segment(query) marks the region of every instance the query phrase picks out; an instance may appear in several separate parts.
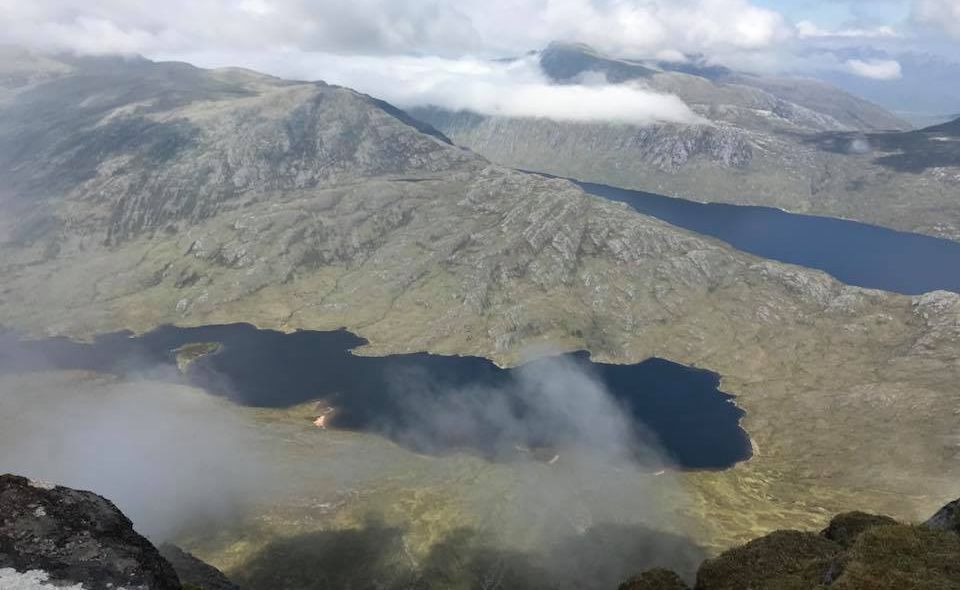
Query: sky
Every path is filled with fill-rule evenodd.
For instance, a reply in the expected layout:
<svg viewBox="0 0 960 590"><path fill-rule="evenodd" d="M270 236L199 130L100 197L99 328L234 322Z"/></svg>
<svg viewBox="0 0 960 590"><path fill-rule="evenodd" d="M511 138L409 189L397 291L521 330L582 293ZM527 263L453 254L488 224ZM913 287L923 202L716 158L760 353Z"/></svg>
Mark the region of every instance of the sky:
<svg viewBox="0 0 960 590"><path fill-rule="evenodd" d="M756 4L782 13L786 17L794 22L807 20L828 28L838 29L851 25L862 25L870 23L894 26L908 21L911 15L912 3L907 0L758 0Z"/></svg>
<svg viewBox="0 0 960 590"><path fill-rule="evenodd" d="M556 40L584 42L613 55L636 58L682 60L692 55L740 70L767 74L818 75L823 73L894 84L905 77L899 54L929 54L960 63L960 0L164 0L0 0L0 43L90 54L118 53L187 61L204 66L244 66L287 77L325 80L375 94L406 107L431 101L488 112L524 115L532 102L556 103L555 117L590 120L591 114L578 106L596 101L610 110L613 119L639 123L653 120L693 121L694 115L670 98L634 88L614 90L595 81L574 91L553 88L532 63L492 64L490 58L520 56Z"/></svg>

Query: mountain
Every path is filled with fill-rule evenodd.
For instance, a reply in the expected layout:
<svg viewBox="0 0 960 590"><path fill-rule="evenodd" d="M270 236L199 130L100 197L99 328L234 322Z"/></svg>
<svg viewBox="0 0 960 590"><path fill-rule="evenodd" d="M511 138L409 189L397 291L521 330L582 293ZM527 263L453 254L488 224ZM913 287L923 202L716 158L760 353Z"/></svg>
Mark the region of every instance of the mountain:
<svg viewBox="0 0 960 590"><path fill-rule="evenodd" d="M781 126L786 129L845 130L870 130L909 129L910 125L874 104L849 94L818 80L795 78L771 78L736 73L726 68L706 64L694 57L688 62L649 62L621 59L603 54L586 45L554 42L539 54L540 67L551 80L558 83L570 83L591 72L603 74L610 83L640 82L649 89L676 94L699 113L713 119L746 126L753 125L762 128Z"/></svg>
<svg viewBox="0 0 960 590"><path fill-rule="evenodd" d="M519 362L529 347L587 350L600 362L632 363L654 356L717 371L746 414L743 423L755 444L753 460L723 472L682 475L703 537L712 546L726 546L787 522L818 523L824 509L861 505L899 515L930 506L958 478L955 442L955 387L960 378L960 294L939 292L913 298L845 286L819 272L763 260L585 193L571 183L505 168L450 143L445 135L372 97L328 84L282 80L243 70L202 70L188 65L135 59L18 55L5 58L0 130L0 326L22 334L87 338L118 330L146 331L162 324L195 325L245 322L280 330L347 328L369 340L364 355L419 351L485 356L505 365Z"/></svg>
<svg viewBox="0 0 960 590"><path fill-rule="evenodd" d="M571 83L589 72L598 72L619 83L630 83L680 97L707 122L692 125L664 124L644 126L488 116L429 107L411 109L411 114L441 130L446 136L500 164L567 177L698 200L773 206L792 211L841 217L950 238L960 237L960 208L953 197L960 185L960 152L947 145L949 157L926 161L922 152L906 155L917 163L908 174L889 162L898 153L884 148L899 133L909 131L909 125L875 105L816 80L769 78L690 66L681 71L665 69L664 65L615 59L580 45L554 44L539 54L542 69L557 83ZM844 138L843 149L821 149L824 137L838 136ZM861 134L883 137L881 142L857 141Z"/></svg>
<svg viewBox="0 0 960 590"><path fill-rule="evenodd" d="M939 134L950 137L960 137L960 117L959 117L951 121L938 125L928 127L922 130L926 135Z"/></svg>

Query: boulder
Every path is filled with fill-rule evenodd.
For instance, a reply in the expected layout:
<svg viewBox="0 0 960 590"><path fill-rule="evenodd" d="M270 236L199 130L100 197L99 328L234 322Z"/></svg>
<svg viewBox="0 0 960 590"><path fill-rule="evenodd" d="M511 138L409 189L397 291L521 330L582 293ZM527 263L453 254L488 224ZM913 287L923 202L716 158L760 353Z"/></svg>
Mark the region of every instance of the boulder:
<svg viewBox="0 0 960 590"><path fill-rule="evenodd" d="M660 568L656 568L644 572L637 576L631 578L619 586L618 590L689 590L688 586L675 572Z"/></svg>
<svg viewBox="0 0 960 590"><path fill-rule="evenodd" d="M705 561L698 572L696 590L808 590L816 587L828 580L835 561L843 552L842 546L817 534L795 531L778 531L727 551L715 558Z"/></svg>
<svg viewBox="0 0 960 590"><path fill-rule="evenodd" d="M49 586L81 587L85 590L181 590L181 584L174 570L149 541L134 531L131 521L111 502L93 493L37 483L15 475L1 475L0 480L0 588L12 587L39 588Z"/></svg>
<svg viewBox="0 0 960 590"><path fill-rule="evenodd" d="M861 534L872 527L881 526L898 525L897 521L889 517L856 511L841 514L834 517L826 528L820 534L846 548L851 546Z"/></svg>

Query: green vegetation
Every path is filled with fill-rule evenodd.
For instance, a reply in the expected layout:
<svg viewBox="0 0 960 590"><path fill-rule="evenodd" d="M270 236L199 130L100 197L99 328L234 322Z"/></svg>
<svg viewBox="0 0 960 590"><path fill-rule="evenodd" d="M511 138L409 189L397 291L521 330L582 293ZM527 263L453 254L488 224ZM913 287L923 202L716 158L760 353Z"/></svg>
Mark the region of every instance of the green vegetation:
<svg viewBox="0 0 960 590"><path fill-rule="evenodd" d="M842 575L829 587L841 590L907 590L913 588L922 588L926 590L947 590L960 588L960 536L949 532L930 530L922 527L899 525L876 527L866 531L848 551Z"/></svg>
<svg viewBox="0 0 960 590"><path fill-rule="evenodd" d="M204 342L202 343L189 343L182 346L173 351L176 358L178 369L184 374L192 363L201 358L208 355L215 354L221 349L222 344L214 342Z"/></svg>
<svg viewBox="0 0 960 590"><path fill-rule="evenodd" d="M842 549L837 543L813 533L794 531L778 531L729 551L714 559L706 561L697 573L697 590L741 590L745 588L756 590L797 590L815 588L826 576L835 560L840 556Z"/></svg>
<svg viewBox="0 0 960 590"><path fill-rule="evenodd" d="M658 568L643 573L632 578L620 585L619 590L687 590L688 586L683 581L677 574L669 570Z"/></svg>
<svg viewBox="0 0 960 590"><path fill-rule="evenodd" d="M858 537L867 530L873 527L898 524L895 520L889 517L856 511L842 514L834 518L823 534L828 538L847 548L854 544Z"/></svg>
<svg viewBox="0 0 960 590"><path fill-rule="evenodd" d="M822 589L851 590L946 590L960 588L960 536L951 531L900 524L888 517L854 512L838 515L821 534L795 531L777 531L726 552L705 562L699 569L694 590L811 590ZM678 576L663 570L651 570L622 584L619 590L685 590Z"/></svg>

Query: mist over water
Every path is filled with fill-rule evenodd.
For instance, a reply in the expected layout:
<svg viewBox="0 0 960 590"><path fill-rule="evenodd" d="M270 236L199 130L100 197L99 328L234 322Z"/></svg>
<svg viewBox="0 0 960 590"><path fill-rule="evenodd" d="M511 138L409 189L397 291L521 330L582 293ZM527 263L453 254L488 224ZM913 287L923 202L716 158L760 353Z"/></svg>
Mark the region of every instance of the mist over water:
<svg viewBox="0 0 960 590"><path fill-rule="evenodd" d="M350 351L366 342L345 331L324 332L300 331L288 334L237 324L194 328L162 327L135 339L124 333L104 335L88 345L61 339L27 342L9 341L6 359L0 353L0 371L50 368L95 370L123 375L135 368L139 375L163 366L176 383L186 381L246 406L287 407L318 400L317 415L328 413L325 426L381 433L415 451L434 454L468 449L495 460L536 447L572 448L583 442L592 448L609 443L608 433L626 429L637 442L632 458L654 471L671 464L683 469L724 468L750 456L750 441L738 422L744 413L731 403L733 397L718 391L719 376L655 358L635 365L610 365L592 362L586 352L543 357L514 369L501 369L488 360L475 357L449 357L419 353L376 357L357 356ZM175 350L188 343L219 343L218 352L197 358L183 376L175 369ZM646 453L656 446L662 453Z"/></svg>
<svg viewBox="0 0 960 590"><path fill-rule="evenodd" d="M378 572L377 580L427 579L440 574L466 580L498 574L529 587L598 588L609 586L644 567L662 565L691 573L704 554L690 539L662 532L684 529L673 511L686 497L671 467L724 466L749 456L749 440L737 424L742 413L717 389L718 376L656 359L637 365L593 364L585 353L543 356L506 371L484 359L420 354L372 358L350 354L365 341L344 331L283 334L243 324L186 329L164 327L144 335L110 334L85 344L62 339L28 342L0 334L0 470L92 490L114 500L140 530L155 539L176 538L183 529L220 531L293 498L293 507L332 504L376 490L420 488L441 494L440 518L471 525L438 536L424 562ZM413 512L386 529L374 522L359 530L275 541L251 558L251 581L270 576L288 555L311 551L309 563L326 564L353 581L367 575L336 555L345 543L362 552L406 554L409 539L422 537L424 525ZM307 415L276 430L252 423L251 414L227 400L250 406L288 408L318 399L318 408L333 408L329 426L369 432L375 437L361 439L315 428ZM175 350L188 343L219 343L217 352L196 358L183 374L177 367ZM80 381L75 373L44 373L60 369L84 369L117 376ZM304 519L316 518L309 508L296 508ZM182 383L200 386L217 396L206 395ZM306 568L304 576L332 575ZM382 507L375 503L367 508L374 517ZM300 437L316 452L304 451ZM392 447L376 434L398 443Z"/></svg>
<svg viewBox="0 0 960 590"><path fill-rule="evenodd" d="M660 466L666 461L655 436L633 418L628 407L609 392L598 372L574 357L550 356L529 362L521 366L499 385L475 384L453 389L434 380L428 372L409 368L389 375L388 390L398 409L397 415L375 428L414 448L434 453L455 446L482 449L491 457L514 458L518 453L543 449L542 459L549 461L559 460L561 454L574 453L605 462L633 462L649 466Z"/></svg>
<svg viewBox="0 0 960 590"><path fill-rule="evenodd" d="M664 565L689 573L704 555L691 540L661 531L682 529L672 509L684 502L684 491L670 468L675 462L660 434L637 418L650 409L632 405L639 389L659 389L683 376L656 364L654 373L637 372L636 367L593 364L585 354L541 357L507 372L481 359L405 355L375 359L348 354L361 340L345 332L281 334L241 325L190 329L164 328L135 339L123 334L106 336L89 345L54 339L47 347L0 337L0 470L96 492L114 501L153 540L174 539L185 529L229 530L230 524L283 505L291 497L305 519L317 518L311 508L375 490L424 486L450 502L450 518L469 525L444 533L416 564L377 572L378 580L430 579L440 575L466 579L498 574L529 587L604 588L647 566ZM373 521L358 530L309 534L271 543L251 558L248 581L274 574L284 561L306 550L316 567L337 568L335 573L297 564L304 576L343 575L352 580L367 575L336 555L344 543L362 551L406 553L409 540L425 534L415 514L390 526L376 524L378 504L368 506ZM364 438L315 428L308 420L286 422L276 431L255 422L250 412L227 401L286 407L319 397L337 408L337 420L375 435ZM177 370L171 351L188 342L222 342L220 352L197 359L185 375ZM715 375L683 368L709 388L693 401L718 397L718 409L740 413L715 388ZM118 377L81 377L77 372L48 372L57 369L92 368ZM207 395L182 383L200 384L223 397ZM685 406L667 405L653 408L668 414ZM687 394L681 386L662 401ZM266 578L253 586L271 587ZM392 447L377 434L399 443Z"/></svg>

